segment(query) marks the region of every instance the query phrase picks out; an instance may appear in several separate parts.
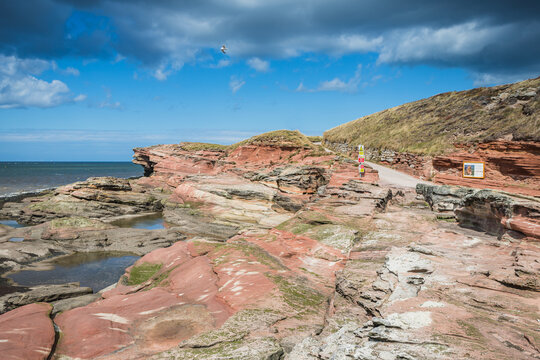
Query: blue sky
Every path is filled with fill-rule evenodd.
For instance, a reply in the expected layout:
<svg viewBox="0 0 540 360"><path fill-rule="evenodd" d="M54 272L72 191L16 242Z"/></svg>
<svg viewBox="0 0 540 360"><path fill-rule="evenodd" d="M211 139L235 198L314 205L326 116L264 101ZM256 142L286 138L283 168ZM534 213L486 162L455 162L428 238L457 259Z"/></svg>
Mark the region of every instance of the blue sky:
<svg viewBox="0 0 540 360"><path fill-rule="evenodd" d="M262 132L279 129L297 129L308 135L318 135L335 126L384 109L440 93L515 81L538 76L540 71L538 48L540 29L538 6L533 3L509 7L503 2L489 2L490 7L440 4L427 1L411 1L408 8L396 1L356 1L336 0L331 8L324 1L266 2L253 0L164 2L110 0L94 1L44 0L25 7L5 1L0 8L0 161L99 160L130 161L133 147L185 141L199 141L229 144ZM229 50L223 55L218 49L225 43Z"/></svg>

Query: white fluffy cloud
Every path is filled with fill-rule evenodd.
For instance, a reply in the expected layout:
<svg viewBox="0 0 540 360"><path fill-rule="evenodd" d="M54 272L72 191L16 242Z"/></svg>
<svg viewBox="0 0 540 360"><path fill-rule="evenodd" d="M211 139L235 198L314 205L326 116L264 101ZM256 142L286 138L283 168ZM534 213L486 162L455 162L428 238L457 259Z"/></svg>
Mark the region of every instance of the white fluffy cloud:
<svg viewBox="0 0 540 360"><path fill-rule="evenodd" d="M53 80L49 82L35 77L50 68L55 68L53 63L38 59L19 59L14 56L4 56L0 55L0 108L36 107L40 107L44 108L57 106L67 102L78 101L85 100L79 95L74 100L67 85L63 82L59 80Z"/></svg>
<svg viewBox="0 0 540 360"><path fill-rule="evenodd" d="M315 89L306 88L302 81L296 89L297 92L313 92L330 91L334 91L352 93L356 92L360 83L361 79L361 74L362 66L363 65L359 64L353 76L345 81L338 78L335 78L331 80L321 82Z"/></svg>
<svg viewBox="0 0 540 360"><path fill-rule="evenodd" d="M38 79L32 76L25 76L20 78L5 78L0 81L0 108L31 107L51 107L59 105L66 102L66 95L70 92L66 84L58 80L53 80L49 82Z"/></svg>

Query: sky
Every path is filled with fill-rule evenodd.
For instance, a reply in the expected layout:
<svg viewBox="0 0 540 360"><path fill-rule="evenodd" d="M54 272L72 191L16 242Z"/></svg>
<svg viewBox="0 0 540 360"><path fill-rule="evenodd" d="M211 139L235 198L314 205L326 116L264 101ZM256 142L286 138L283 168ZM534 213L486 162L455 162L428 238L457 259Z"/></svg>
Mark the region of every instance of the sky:
<svg viewBox="0 0 540 360"><path fill-rule="evenodd" d="M540 1L339 0L153 0L36 0L14 1L0 1L0 161L130 161L133 147L190 141L230 144L263 132L280 129L298 130L308 135L321 135L326 130L368 114L440 93L513 82L540 76ZM219 50L223 44L229 50L224 54Z"/></svg>

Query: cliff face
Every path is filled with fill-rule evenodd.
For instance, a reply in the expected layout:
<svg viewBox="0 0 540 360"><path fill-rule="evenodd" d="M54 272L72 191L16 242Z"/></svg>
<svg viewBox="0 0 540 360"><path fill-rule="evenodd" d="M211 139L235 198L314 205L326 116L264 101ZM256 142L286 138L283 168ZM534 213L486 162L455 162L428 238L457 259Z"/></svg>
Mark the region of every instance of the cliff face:
<svg viewBox="0 0 540 360"><path fill-rule="evenodd" d="M434 157L431 161L433 169L433 182L451 185L459 185L503 190L513 193L536 196L540 196L540 142L528 142L496 141L495 142L483 143L468 147L464 147L455 153ZM480 162L485 162L485 179L471 179L462 177L462 162Z"/></svg>
<svg viewBox="0 0 540 360"><path fill-rule="evenodd" d="M367 159L389 165L413 175L442 184L469 186L502 190L520 194L540 196L540 78L513 84L444 94L400 106L358 119L325 132L323 141L328 147L341 152L353 154L357 145L361 143L366 146ZM466 179L462 177L462 165L464 161L485 162L485 179Z"/></svg>
<svg viewBox="0 0 540 360"><path fill-rule="evenodd" d="M282 132L261 135L231 147L190 143L154 146L135 150L135 161L145 167L148 176L137 179L94 178L62 187L41 196L6 204L0 211L0 216L36 225L16 229L0 224L0 272L25 269L41 260L82 251L128 251L143 256L113 285L96 294L85 295L90 288L79 288L76 283L10 289L0 300L0 325L0 353L16 358L109 359L292 359L450 359L529 359L537 356L536 308L539 298L538 201L471 189L434 186L420 191L437 212L431 211L410 188L392 188L376 184L378 173L369 169L364 179L358 176L357 162L306 142L301 133ZM119 228L119 220L131 219L158 210L165 221L163 229ZM453 224L454 214L440 210L453 210L461 223L484 231L473 230Z"/></svg>
<svg viewBox="0 0 540 360"><path fill-rule="evenodd" d="M301 194L311 194L317 191L317 187L325 184L320 178L327 177L326 182L330 181L336 185L342 173L358 178L358 166L357 162L327 152L320 147L315 146L308 142L272 141L265 137L266 141L248 142L243 142L231 147L222 149L208 149L192 150L189 143L156 146L134 149L133 162L144 166L146 177L142 182L174 188L191 175L215 175L229 172L242 177L251 178L259 176L260 180L268 184L273 183L275 187L285 192ZM374 182L378 180L377 171L367 167L363 181ZM319 174L320 171L326 171L325 175ZM313 170L314 166L323 170ZM307 185L312 182L317 186Z"/></svg>

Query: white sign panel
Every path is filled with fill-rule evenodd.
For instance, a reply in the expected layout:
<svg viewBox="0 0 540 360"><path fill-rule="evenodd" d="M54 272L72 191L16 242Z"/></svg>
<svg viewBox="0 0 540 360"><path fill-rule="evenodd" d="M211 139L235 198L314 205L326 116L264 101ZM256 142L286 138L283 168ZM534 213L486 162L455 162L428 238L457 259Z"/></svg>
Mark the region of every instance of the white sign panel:
<svg viewBox="0 0 540 360"><path fill-rule="evenodd" d="M466 178L482 178L482 180L485 176L485 170L484 168L485 166L483 162L464 162L463 165L463 177Z"/></svg>

